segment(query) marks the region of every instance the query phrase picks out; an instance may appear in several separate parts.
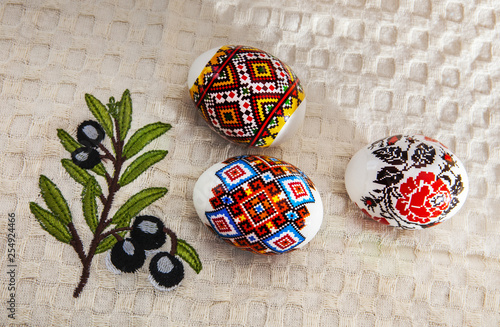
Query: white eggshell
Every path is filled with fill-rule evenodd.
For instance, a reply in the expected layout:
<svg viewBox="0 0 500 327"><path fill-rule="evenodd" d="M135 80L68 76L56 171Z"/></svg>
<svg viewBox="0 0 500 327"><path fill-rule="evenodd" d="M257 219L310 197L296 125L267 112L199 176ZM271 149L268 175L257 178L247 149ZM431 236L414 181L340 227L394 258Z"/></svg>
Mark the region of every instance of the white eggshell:
<svg viewBox="0 0 500 327"><path fill-rule="evenodd" d="M193 62L188 73L188 78L187 83L189 88L194 85L195 82L198 77L202 72L206 65L210 60L217 52L220 47L216 47L218 48L213 48L205 52L196 58Z"/></svg>
<svg viewBox="0 0 500 327"><path fill-rule="evenodd" d="M294 166L277 159L265 156L242 156L228 159L212 166L201 175L195 185L193 193L193 200L196 211L202 222L218 236L227 242L242 249L263 254L280 254L301 248L309 242L320 229L323 217L323 207L320 195L310 179Z"/></svg>
<svg viewBox="0 0 500 327"><path fill-rule="evenodd" d="M345 185L349 196L365 214L375 220L387 225L408 229L420 229L434 226L456 214L465 202L469 188L468 177L463 164L450 150L436 140L420 135L410 136L396 135L375 142L357 152L350 161L345 172Z"/></svg>
<svg viewBox="0 0 500 327"><path fill-rule="evenodd" d="M224 46L206 51L195 59L189 70L187 82L191 97L211 128L230 141L240 144L259 147L276 146L293 137L301 126L305 117L306 103L305 95L299 80L288 66L275 57L261 50L255 48L242 46Z"/></svg>

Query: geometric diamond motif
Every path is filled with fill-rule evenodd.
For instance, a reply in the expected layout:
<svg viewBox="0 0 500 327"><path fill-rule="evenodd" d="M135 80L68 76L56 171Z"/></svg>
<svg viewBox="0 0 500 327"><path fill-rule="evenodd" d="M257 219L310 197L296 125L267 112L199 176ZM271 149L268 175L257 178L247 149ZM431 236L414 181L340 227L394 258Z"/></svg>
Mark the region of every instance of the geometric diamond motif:
<svg viewBox="0 0 500 327"><path fill-rule="evenodd" d="M254 60L247 63L248 70L253 81L258 81L262 82L267 81L273 81L276 77L275 71L272 65L269 61L263 60Z"/></svg>
<svg viewBox="0 0 500 327"><path fill-rule="evenodd" d="M216 175L223 181L225 186L230 190L247 181L256 176L256 173L252 167L243 161L239 161L241 162L236 162L227 166L226 166L217 172L216 171Z"/></svg>
<svg viewBox="0 0 500 327"><path fill-rule="evenodd" d="M266 221L275 214L278 212L274 207L272 202L266 195L264 191L251 198L247 201L243 203L243 205L251 220L254 226L256 226Z"/></svg>
<svg viewBox="0 0 500 327"><path fill-rule="evenodd" d="M289 225L278 233L267 238L263 242L273 250L279 253L287 252L298 245L304 241L304 237L291 225Z"/></svg>
<svg viewBox="0 0 500 327"><path fill-rule="evenodd" d="M235 224L228 211L224 208L220 210L215 212L210 212L206 213L206 217L207 217L214 230L222 237L236 237L241 235L236 224Z"/></svg>
<svg viewBox="0 0 500 327"><path fill-rule="evenodd" d="M292 176L281 179L279 181L283 188L287 193L292 204L295 207L305 203L314 202L314 198L311 191L306 183L303 182L299 177L295 176Z"/></svg>
<svg viewBox="0 0 500 327"><path fill-rule="evenodd" d="M243 127L243 121L242 123L241 118L239 115L239 111L238 104L228 104L224 106L221 106L221 108L217 113L218 119L219 117L220 126L224 128L238 127L241 128Z"/></svg>

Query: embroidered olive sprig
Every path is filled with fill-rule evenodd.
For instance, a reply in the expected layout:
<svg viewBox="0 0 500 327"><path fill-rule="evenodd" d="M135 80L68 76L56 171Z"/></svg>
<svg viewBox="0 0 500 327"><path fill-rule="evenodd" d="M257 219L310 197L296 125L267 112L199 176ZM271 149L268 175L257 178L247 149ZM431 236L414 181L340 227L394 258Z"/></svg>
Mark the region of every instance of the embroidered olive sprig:
<svg viewBox="0 0 500 327"><path fill-rule="evenodd" d="M73 222L73 216L66 201L58 187L47 177L41 174L39 182L42 197L48 209L43 208L34 202L30 202L30 210L45 230L59 241L71 245L77 254L83 266L79 283L74 291L73 296L78 297L88 281L92 261L95 255L112 249L110 254L111 258L119 258L117 269L126 272L134 272L143 265L146 259L146 250L161 246L165 241L167 233L171 240L171 249L168 253L170 264L164 259L155 257L151 260L150 267L156 265L156 269L151 269L150 279L159 289L171 289L172 287L158 287L173 284L177 285L183 277L183 268L176 256L187 262L198 274L202 270L202 265L194 248L176 236L174 232L164 226L156 233L148 233L153 231L152 225L160 219L148 222L139 227L144 218L136 217L134 226L129 227L133 217L167 193L167 189L163 187L151 187L142 190L132 196L110 217L116 193L123 187L132 182L154 164L162 160L167 154L167 150L153 150L143 153L126 166L124 172L125 163L135 157L152 141L167 132L172 126L161 122L152 123L139 129L127 140L132 120L132 102L130 93L127 89L118 103L112 96L106 106L89 93L85 95L86 104L97 121L86 120L77 129L77 141L68 133L62 129L58 129L57 134L63 147L71 154L71 159L61 159L62 166L75 181L83 186L81 201L83 217L93 235L87 251ZM107 193L98 182L96 177L103 178L107 187ZM170 276L168 281L159 280L157 270L164 275ZM111 146L111 151L103 144L107 135ZM129 231L132 237L123 239ZM108 168L103 163L107 163Z"/></svg>

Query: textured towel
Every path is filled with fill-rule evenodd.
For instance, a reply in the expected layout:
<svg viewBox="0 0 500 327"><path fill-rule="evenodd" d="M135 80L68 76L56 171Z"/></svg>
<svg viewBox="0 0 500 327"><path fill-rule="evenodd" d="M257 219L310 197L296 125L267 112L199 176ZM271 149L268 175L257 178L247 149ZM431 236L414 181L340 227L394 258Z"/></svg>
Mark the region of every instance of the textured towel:
<svg viewBox="0 0 500 327"><path fill-rule="evenodd" d="M141 0L36 1L6 0L0 3L0 211L1 325L46 326L474 326L500 326L500 72L500 1L428 0L247 1ZM50 177L65 196L86 249L92 238L81 211L81 186L72 180L60 163L70 157L57 137L57 129L63 129L75 137L78 124L93 117L86 107L84 95L89 92L105 102L111 95L118 99L126 88L132 93L134 117L129 133L158 120L173 125L171 130L148 145L148 150L169 149L168 156L118 193L115 202L121 204L144 187L163 186L170 191L143 212L160 217L170 229L196 249L204 267L199 274L186 267L183 283L171 292L159 292L149 283L146 265L134 274L115 275L106 268L106 254L95 255L87 284L77 300L72 295L83 266L72 247L57 240L44 231L29 210L29 201L44 205L38 185L39 175ZM193 186L200 174L214 163L239 154L262 154L276 157L296 165L312 179L321 194L325 208L323 225L316 237L303 249L279 256L260 256L235 249L217 238L198 219L192 201ZM308 99L305 121L295 138L275 148L250 149L229 143L210 130L191 101L186 82L191 62L204 51L227 44L251 45L270 52L291 66L302 82ZM365 217L348 198L344 185L344 169L356 150L384 136L399 134L424 134L445 143L464 163L470 178L470 194L458 215L436 227L420 231L403 231L384 226ZM9 317L11 304L14 300L15 321ZM15 228L15 238L8 239L9 228Z"/></svg>

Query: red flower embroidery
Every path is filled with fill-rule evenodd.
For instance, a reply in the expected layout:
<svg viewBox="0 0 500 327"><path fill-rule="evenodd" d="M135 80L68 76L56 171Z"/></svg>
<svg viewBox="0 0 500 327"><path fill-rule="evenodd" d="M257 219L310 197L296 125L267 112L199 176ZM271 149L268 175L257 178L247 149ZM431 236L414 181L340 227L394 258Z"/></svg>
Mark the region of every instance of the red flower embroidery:
<svg viewBox="0 0 500 327"><path fill-rule="evenodd" d="M372 219L385 225L390 225L390 224L385 218L381 217L372 216L371 213L370 215L366 209L361 209L364 214L365 214Z"/></svg>
<svg viewBox="0 0 500 327"><path fill-rule="evenodd" d="M433 172L420 172L416 178L411 177L405 182L401 184L399 190L402 195L397 201L396 208L402 215L406 216L408 221L420 223L426 223L430 222L432 218L438 217L442 212L448 208L451 200L451 195L447 185L441 179L437 179Z"/></svg>
<svg viewBox="0 0 500 327"><path fill-rule="evenodd" d="M389 144L387 145L394 145L397 141L401 139L402 135L397 135L393 136L389 139L387 143Z"/></svg>

